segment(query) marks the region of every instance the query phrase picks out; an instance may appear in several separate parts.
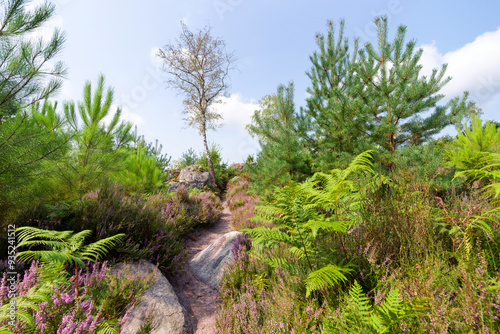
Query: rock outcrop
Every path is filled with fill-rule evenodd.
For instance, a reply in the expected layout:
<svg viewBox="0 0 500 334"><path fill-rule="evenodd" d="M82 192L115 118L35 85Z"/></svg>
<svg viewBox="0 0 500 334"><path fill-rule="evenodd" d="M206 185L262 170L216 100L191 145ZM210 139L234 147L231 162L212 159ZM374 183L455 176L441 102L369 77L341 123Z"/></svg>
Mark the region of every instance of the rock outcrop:
<svg viewBox="0 0 500 334"><path fill-rule="evenodd" d="M181 186L188 188L196 188L201 190L206 187L209 188L215 188L215 183L212 177L209 172L202 167L198 165L192 165L184 168L178 173L172 173L176 176L172 180L168 182L171 190L175 190Z"/></svg>
<svg viewBox="0 0 500 334"><path fill-rule="evenodd" d="M244 163L235 163L230 166L231 170L232 169L238 174L239 174L243 173L246 167L246 164Z"/></svg>
<svg viewBox="0 0 500 334"><path fill-rule="evenodd" d="M234 231L225 234L218 238L216 241L206 248L198 253L189 263L190 269L199 280L212 287L218 289L218 280L222 277L224 269L228 261L229 261L233 258L232 249L234 243L239 235L243 235L243 232Z"/></svg>
<svg viewBox="0 0 500 334"><path fill-rule="evenodd" d="M169 282L154 265L144 260L141 260L132 264L120 265L117 270L131 271L131 275L145 277L153 277L153 284L145 293L142 297L139 304L134 307L122 327L121 334L136 334L145 323L148 316L152 316L152 324L154 328L151 333L154 334L189 334L193 332L187 312L180 304L178 298Z"/></svg>

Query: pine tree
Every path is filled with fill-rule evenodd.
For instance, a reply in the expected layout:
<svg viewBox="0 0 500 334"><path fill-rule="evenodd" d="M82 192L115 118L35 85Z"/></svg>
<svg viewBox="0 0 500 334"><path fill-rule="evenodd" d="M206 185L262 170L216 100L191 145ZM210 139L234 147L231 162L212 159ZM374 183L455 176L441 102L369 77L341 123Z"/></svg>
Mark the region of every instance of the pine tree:
<svg viewBox="0 0 500 334"><path fill-rule="evenodd" d="M316 162L322 170L326 171L332 168L332 162L339 159L347 161L351 160L355 153L359 153L370 147L371 139L363 133L368 119L368 111L361 97L360 91L363 85L360 78L353 69L357 60L358 48L358 42L354 41L354 50L350 53L348 40L343 37L344 21L340 23L339 37L335 41L335 33L333 24L330 20L328 36L320 34L316 36L319 52L314 52L310 59L313 64L311 69L307 74L313 85L307 90L310 95L306 102L306 109L302 111L302 134Z"/></svg>
<svg viewBox="0 0 500 334"><path fill-rule="evenodd" d="M50 41L28 39L26 36L47 22L54 14L55 6L48 1L35 6L30 11L27 5L31 2L27 0L10 0L1 2L0 7L0 125L6 117L16 114L20 108L25 107L37 101L43 100L60 88L62 84L61 78L65 73L66 69L62 62L55 62L52 66L48 63L61 51L65 38L59 30L55 30Z"/></svg>
<svg viewBox="0 0 500 334"><path fill-rule="evenodd" d="M419 63L422 53L422 49L416 50L416 41L405 42L406 27L400 25L393 40L389 40L387 24L387 18L377 18L375 22L378 28L378 41L376 47L369 42L363 48L359 48L356 39L352 53L349 52L349 41L343 37L344 22L340 22L340 32L336 40L332 22L330 22L327 36L317 34L318 51L311 56L312 67L308 74L311 80L311 86L307 91L312 95L307 100L307 106L303 111L302 117L310 127L303 132L307 143L322 165L331 166L334 159L343 154L353 155L370 148L378 148L391 154L404 145L422 143L439 132L447 125L460 123L463 117L476 111L474 103L468 101L467 91L461 98L455 97L443 106L436 105L444 96L438 93L442 87L450 81L451 77L445 77L446 64L439 69L434 69L429 78L420 73L422 67Z"/></svg>
<svg viewBox="0 0 500 334"><path fill-rule="evenodd" d="M0 2L0 218L8 216L12 209L26 205L26 199L36 199L43 195L39 186L38 181L45 172L42 167L45 161L61 155L61 149L67 141L67 136L60 132L63 120L55 114L55 105L46 102L42 104L38 102L47 98L61 86L65 68L61 61L50 64L61 49L64 42L64 35L57 29L49 41L34 40L33 33L50 19L54 12L55 6L48 1L29 7L30 0L9 0Z"/></svg>
<svg viewBox="0 0 500 334"><path fill-rule="evenodd" d="M309 167L307 163L307 154L305 157L303 148L298 137L298 121L293 100L293 83L287 87L283 86L278 86L276 103L272 108L273 110L263 118L259 111L254 112L254 124L249 125L249 130L257 136L261 149L257 158L257 163L249 166L255 185L260 188L265 188L271 185L285 185L289 180L302 181L309 173Z"/></svg>
<svg viewBox="0 0 500 334"><path fill-rule="evenodd" d="M131 123L120 121L121 109L112 110L113 98L113 92L112 88L104 89L104 76L100 74L96 90L92 92L91 82L86 82L83 91L84 100L78 103L78 114L73 101L65 103L64 108L65 118L68 124L68 133L72 135L71 148L65 158L55 162L52 186L52 194L57 198L68 198L72 199L83 195L87 192L96 188L108 177L122 167L127 156L127 149L132 140ZM111 116L108 124L103 120L109 115Z"/></svg>
<svg viewBox="0 0 500 334"><path fill-rule="evenodd" d="M0 219L10 213L11 209L18 207L26 206L26 201L39 199L45 196L45 188L42 180L50 171L47 167L47 163L61 158L68 147L69 135L61 130L65 120L56 113L57 104L46 102L42 104L37 103L9 118L0 128Z"/></svg>

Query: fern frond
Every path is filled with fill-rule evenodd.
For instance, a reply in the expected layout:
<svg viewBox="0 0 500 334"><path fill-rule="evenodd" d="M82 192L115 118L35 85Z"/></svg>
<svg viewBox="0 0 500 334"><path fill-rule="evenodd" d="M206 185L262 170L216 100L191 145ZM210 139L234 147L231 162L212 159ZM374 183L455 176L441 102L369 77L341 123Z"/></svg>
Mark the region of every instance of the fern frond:
<svg viewBox="0 0 500 334"><path fill-rule="evenodd" d="M38 251L25 251L17 253L17 259L22 262L27 262L35 260L38 260L45 264L52 262L56 262L73 264L84 265L83 261L79 257L72 254L68 252L68 250L63 251L45 250Z"/></svg>
<svg viewBox="0 0 500 334"><path fill-rule="evenodd" d="M245 229L244 231L252 237L252 241L255 246L269 247L278 243L283 242L287 244L297 246L299 245L298 241L291 237L285 232L281 231L281 227L275 227L271 228L264 226L251 229Z"/></svg>
<svg viewBox="0 0 500 334"><path fill-rule="evenodd" d="M309 296L311 292L323 289L337 285L347 280L346 275L353 271L348 267L340 267L334 264L330 264L323 267L318 270L311 272L308 276L305 281L306 287L306 295Z"/></svg>
<svg viewBox="0 0 500 334"><path fill-rule="evenodd" d="M355 310L357 316L363 317L367 317L371 316L372 312L373 312L369 298L364 295L362 288L356 280L349 291L350 302L349 306Z"/></svg>
<svg viewBox="0 0 500 334"><path fill-rule="evenodd" d="M389 293L385 298L384 303L377 307L376 311L383 323L377 329L383 332L388 331L393 324L398 324L401 319L405 316L405 305L403 300L398 289L392 289Z"/></svg>
<svg viewBox="0 0 500 334"><path fill-rule="evenodd" d="M99 334L119 334L120 330L117 325L118 325L118 321L117 319L114 319L110 320L105 320L99 323L97 327L96 333Z"/></svg>
<svg viewBox="0 0 500 334"><path fill-rule="evenodd" d="M288 251L298 259L304 259L306 256L304 249L305 248L293 246L288 249Z"/></svg>
<svg viewBox="0 0 500 334"><path fill-rule="evenodd" d="M43 284L32 287L25 295L20 295L16 296L16 304L15 317L27 326L27 328L34 328L36 324L32 315L34 311L40 311L39 307L40 303L49 301L52 290L48 284ZM0 307L0 323L6 320L10 319L10 310L7 308L11 305L7 303Z"/></svg>
<svg viewBox="0 0 500 334"><path fill-rule="evenodd" d="M369 150L360 154L353 159L345 171L346 176L348 176L353 173L361 173L365 172L369 173L373 173L373 162L372 164L373 157L372 152L373 154L374 150Z"/></svg>
<svg viewBox="0 0 500 334"><path fill-rule="evenodd" d="M84 230L82 231L72 235L68 236L67 240L68 244L77 246L77 248L81 247L83 244L86 238L92 234L92 231L90 230Z"/></svg>
<svg viewBox="0 0 500 334"><path fill-rule="evenodd" d="M16 234L18 238L18 248L28 244L28 242L35 238L42 239L47 239L44 241L56 241L60 242L64 244L64 240L68 238L74 232L70 231L60 231L46 230L28 226L24 226L16 229ZM29 245L33 245L34 243L30 241Z"/></svg>
<svg viewBox="0 0 500 334"><path fill-rule="evenodd" d="M289 271L294 271L297 266L296 264L291 262L289 258L283 257L279 257L275 256L275 257L268 258L270 257L264 257L263 260L272 267L275 268L283 269Z"/></svg>
<svg viewBox="0 0 500 334"><path fill-rule="evenodd" d="M352 224L352 221L348 220L338 221L331 219L325 219L323 220L312 220L303 225L305 227L311 229L312 234L315 239L317 237L318 231L322 230L331 231L337 232L345 234L346 232Z"/></svg>
<svg viewBox="0 0 500 334"><path fill-rule="evenodd" d="M101 255L106 253L119 242L124 240L126 234L119 234L103 239L101 239L93 243L83 247L80 252L80 256L84 259L93 261L97 261Z"/></svg>

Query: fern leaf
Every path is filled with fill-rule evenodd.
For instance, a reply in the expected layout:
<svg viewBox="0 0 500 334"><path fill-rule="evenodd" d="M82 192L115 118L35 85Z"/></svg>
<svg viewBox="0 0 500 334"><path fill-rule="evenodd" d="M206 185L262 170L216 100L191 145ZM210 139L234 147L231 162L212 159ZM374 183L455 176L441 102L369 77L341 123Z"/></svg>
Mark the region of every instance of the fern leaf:
<svg viewBox="0 0 500 334"><path fill-rule="evenodd" d="M308 276L305 281L306 287L306 295L309 296L311 292L330 287L332 287L338 284L347 280L346 274L348 274L353 271L348 267L340 267L334 264L330 264L323 267L318 270L311 272Z"/></svg>
<svg viewBox="0 0 500 334"><path fill-rule="evenodd" d="M272 257L270 258L266 257L262 259L272 267L281 269L290 270L296 268L296 264L291 263L289 258L281 257Z"/></svg>
<svg viewBox="0 0 500 334"><path fill-rule="evenodd" d="M93 261L97 261L100 256L108 252L111 248L115 246L115 244L121 241L125 238L125 234L119 234L103 239L97 241L82 248L80 254L82 258Z"/></svg>
<svg viewBox="0 0 500 334"><path fill-rule="evenodd" d="M398 289L392 289L386 297L383 304L377 307L376 311L380 317L385 328L384 332L390 329L393 324L398 324L400 320L404 317L405 313L404 308L404 303L402 298ZM379 327L378 330L382 330L382 327Z"/></svg>
<svg viewBox="0 0 500 334"><path fill-rule="evenodd" d="M312 234L314 238L316 238L319 230L324 230L338 232L345 234L348 229L352 224L352 221L338 221L327 219L323 220L312 220L303 225L311 230Z"/></svg>
<svg viewBox="0 0 500 334"><path fill-rule="evenodd" d="M298 259L304 259L306 256L305 252L303 248L304 247L297 247L293 246L288 249L288 251Z"/></svg>
<svg viewBox="0 0 500 334"><path fill-rule="evenodd" d="M118 325L118 321L117 319L113 319L111 320L106 320L99 323L96 333L99 334L119 334L120 331L117 325Z"/></svg>
<svg viewBox="0 0 500 334"><path fill-rule="evenodd" d="M247 229L245 230L252 238L254 244L258 246L271 246L277 243L282 242L291 245L297 246L300 244L296 240L291 237L285 232L281 231L279 227L275 227L271 228L267 227L259 227L252 229Z"/></svg>
<svg viewBox="0 0 500 334"><path fill-rule="evenodd" d="M82 246L86 238L92 234L92 231L90 230L86 230L79 232L70 236L68 236L67 241L69 244L78 246L76 247L78 248Z"/></svg>

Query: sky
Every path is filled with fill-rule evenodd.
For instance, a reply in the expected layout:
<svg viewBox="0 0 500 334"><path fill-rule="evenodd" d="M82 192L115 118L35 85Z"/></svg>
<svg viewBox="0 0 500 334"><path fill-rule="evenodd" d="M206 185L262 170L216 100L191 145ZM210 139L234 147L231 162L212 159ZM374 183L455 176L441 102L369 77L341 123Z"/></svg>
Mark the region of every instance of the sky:
<svg viewBox="0 0 500 334"><path fill-rule="evenodd" d="M262 96L274 93L280 84L294 83L296 110L305 105L310 80L305 73L312 67L309 56L318 49L315 38L317 33L326 33L328 19L336 23L345 19L345 36L351 40L357 37L361 43L377 41L373 21L376 16L387 15L389 23L389 35L393 36L399 24L407 26L406 41L415 40L424 51L421 61L424 75L447 62L448 68L446 74L454 78L441 91L445 96L442 103L467 91L483 112L482 119L500 120L500 0L485 0L474 2L466 0L354 0L350 1L324 0L297 1L265 0L54 0L57 7L55 17L38 33L49 36L54 27L60 27L66 33L66 44L58 58L66 63L68 71L64 85L56 100L81 100L84 83L89 80L96 85L99 74L104 74L108 85L114 88L115 105L122 107L124 119L137 125L138 133L151 143L157 139L163 146L163 151L175 160L190 148L200 153L203 148L202 139L196 129L187 127L183 113L182 96L165 86L165 76L161 69L161 63L155 56L158 48L175 41L181 30L181 21L193 32L210 24L213 36L225 40L227 51L234 51L238 59L232 72L229 94L217 108L224 118L220 130L208 132L208 141L219 146L224 160L230 163L244 161L249 154L255 154L259 149L258 143L248 135L245 129ZM446 129L451 135L454 130Z"/></svg>

